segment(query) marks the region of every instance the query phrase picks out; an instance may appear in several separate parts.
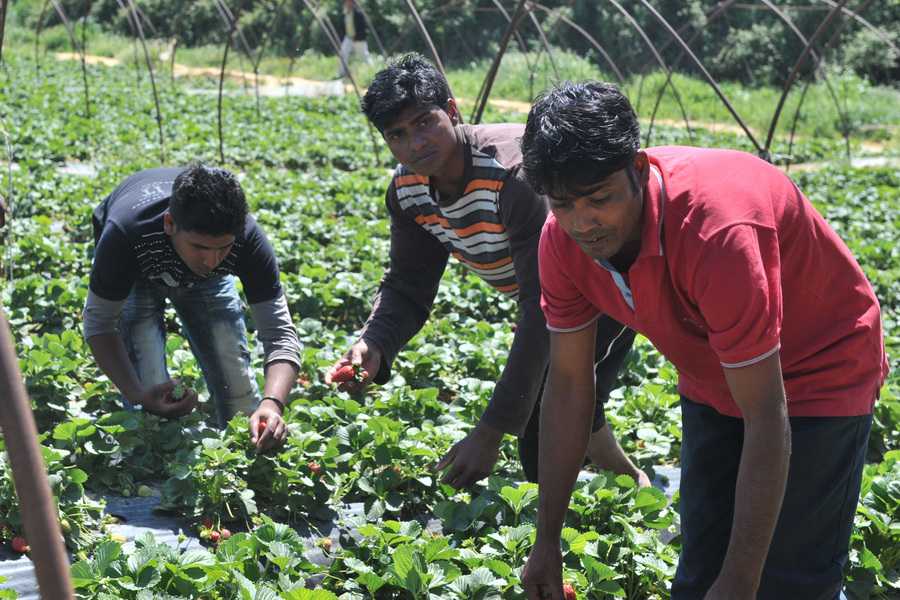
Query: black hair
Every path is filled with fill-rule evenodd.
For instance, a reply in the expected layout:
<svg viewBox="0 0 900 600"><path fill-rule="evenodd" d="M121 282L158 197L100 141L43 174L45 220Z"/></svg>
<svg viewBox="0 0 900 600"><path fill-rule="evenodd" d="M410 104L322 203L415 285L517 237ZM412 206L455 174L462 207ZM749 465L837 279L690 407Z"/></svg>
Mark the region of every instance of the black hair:
<svg viewBox="0 0 900 600"><path fill-rule="evenodd" d="M640 135L638 119L628 100L614 84L590 81L582 83L565 82L539 97L530 110L521 144L524 167L529 183L539 193L562 198L601 181L616 171L626 168L633 186L637 178L633 165L633 159L640 147Z"/></svg>
<svg viewBox="0 0 900 600"><path fill-rule="evenodd" d="M235 175L224 169L198 164L193 164L175 178L169 210L177 227L184 230L215 236L232 234L238 237L243 233L248 210L245 195Z"/></svg>
<svg viewBox="0 0 900 600"><path fill-rule="evenodd" d="M387 67L376 74L361 102L362 111L373 125L382 132L406 109L413 106L434 106L446 110L451 95L449 85L443 74L430 62L418 53L408 53L395 60Z"/></svg>

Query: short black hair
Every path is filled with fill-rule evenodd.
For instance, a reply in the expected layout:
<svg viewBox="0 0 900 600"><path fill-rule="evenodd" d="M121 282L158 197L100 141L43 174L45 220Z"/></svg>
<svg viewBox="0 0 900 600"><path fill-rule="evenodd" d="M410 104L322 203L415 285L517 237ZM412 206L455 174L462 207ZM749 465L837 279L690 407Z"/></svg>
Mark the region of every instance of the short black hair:
<svg viewBox="0 0 900 600"><path fill-rule="evenodd" d="M430 62L418 53L408 53L395 60L387 67L376 74L361 102L362 111L373 125L382 132L405 110L412 106L435 106L445 110L451 96L449 84L443 74Z"/></svg>
<svg viewBox="0 0 900 600"><path fill-rule="evenodd" d="M175 178L169 210L177 227L184 230L215 236L231 234L239 237L244 229L248 210L245 195L236 176L227 170L197 163L191 165Z"/></svg>
<svg viewBox="0 0 900 600"><path fill-rule="evenodd" d="M640 147L640 131L637 117L629 101L614 84L590 81L581 83L564 82L538 98L530 110L521 144L524 167L528 181L537 192L561 198L603 180L616 171L633 165L633 159Z"/></svg>

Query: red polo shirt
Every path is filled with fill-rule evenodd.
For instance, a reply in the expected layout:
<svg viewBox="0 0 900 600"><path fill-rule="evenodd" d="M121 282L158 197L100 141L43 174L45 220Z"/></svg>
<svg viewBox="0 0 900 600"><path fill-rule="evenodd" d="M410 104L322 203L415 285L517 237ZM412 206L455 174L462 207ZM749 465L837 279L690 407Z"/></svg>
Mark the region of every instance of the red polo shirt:
<svg viewBox="0 0 900 600"><path fill-rule="evenodd" d="M645 335L679 370L679 393L728 416L742 416L727 387L723 369L751 365L779 350L790 416L845 416L869 414L888 370L881 328L879 304L870 285L849 250L789 178L768 163L742 152L684 147L660 147L647 150L651 166L645 191L640 254L625 276L587 256L550 214L543 228L539 250L542 303L549 330L572 331L586 327L603 312Z"/></svg>

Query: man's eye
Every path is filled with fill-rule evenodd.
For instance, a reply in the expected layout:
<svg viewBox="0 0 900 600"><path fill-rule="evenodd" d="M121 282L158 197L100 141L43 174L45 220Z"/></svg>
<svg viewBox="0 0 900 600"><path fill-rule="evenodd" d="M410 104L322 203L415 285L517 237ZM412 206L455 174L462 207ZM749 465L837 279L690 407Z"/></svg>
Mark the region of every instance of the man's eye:
<svg viewBox="0 0 900 600"><path fill-rule="evenodd" d="M609 198L605 196L604 197L598 198L593 198L591 199L591 203L598 206L603 204L607 202Z"/></svg>

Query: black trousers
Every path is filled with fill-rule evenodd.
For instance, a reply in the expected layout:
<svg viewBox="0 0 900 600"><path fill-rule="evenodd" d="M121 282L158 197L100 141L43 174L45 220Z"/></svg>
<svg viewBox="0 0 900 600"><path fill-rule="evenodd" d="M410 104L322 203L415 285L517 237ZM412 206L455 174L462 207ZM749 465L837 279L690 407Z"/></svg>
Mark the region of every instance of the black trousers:
<svg viewBox="0 0 900 600"><path fill-rule="evenodd" d="M764 568L758 598L768 600L832 600L839 597L857 503L872 417L791 417L792 449L785 497ZM711 408L681 397L683 432L681 456L680 507L682 534L682 551L672 589L672 600L701 600L721 569L732 527L737 476L743 443L743 420L722 415Z"/></svg>
<svg viewBox="0 0 900 600"><path fill-rule="evenodd" d="M604 404L610 393L616 386L619 372L633 344L636 333L609 317L602 316L598 319L595 361L596 402L592 431L597 432L606 422L604 408ZM518 452L527 481L538 483L539 432L541 399L547 375L545 371L544 380L531 416L524 433L518 440Z"/></svg>

